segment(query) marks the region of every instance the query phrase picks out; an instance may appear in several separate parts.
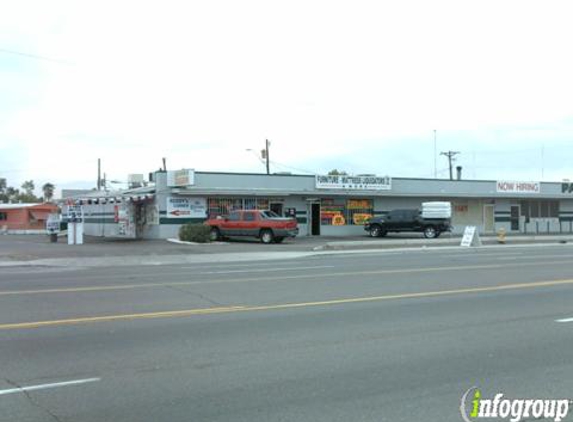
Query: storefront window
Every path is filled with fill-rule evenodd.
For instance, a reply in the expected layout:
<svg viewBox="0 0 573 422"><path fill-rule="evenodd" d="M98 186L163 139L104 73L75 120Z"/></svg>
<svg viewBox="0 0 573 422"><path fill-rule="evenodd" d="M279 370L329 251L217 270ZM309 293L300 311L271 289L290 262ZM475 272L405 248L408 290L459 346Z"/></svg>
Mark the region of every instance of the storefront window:
<svg viewBox="0 0 573 422"><path fill-rule="evenodd" d="M321 225L346 225L345 212L345 203L344 199L335 199L321 199Z"/></svg>
<svg viewBox="0 0 573 422"><path fill-rule="evenodd" d="M364 225L367 220L373 215L373 201L366 199L352 199L347 201L347 216L348 224L355 225Z"/></svg>
<svg viewBox="0 0 573 422"><path fill-rule="evenodd" d="M208 202L209 208L208 213L210 218L225 215L229 215L232 211L239 210L269 210L271 198L209 198ZM273 202L281 202L283 199L272 199Z"/></svg>
<svg viewBox="0 0 573 422"><path fill-rule="evenodd" d="M346 225L363 225L373 214L373 201L368 199L350 199L346 200L342 198L326 198L321 200L321 225L333 225L337 226Z"/></svg>
<svg viewBox="0 0 573 422"><path fill-rule="evenodd" d="M559 201L534 200L528 201L520 201L521 212L521 216L528 218L559 218Z"/></svg>

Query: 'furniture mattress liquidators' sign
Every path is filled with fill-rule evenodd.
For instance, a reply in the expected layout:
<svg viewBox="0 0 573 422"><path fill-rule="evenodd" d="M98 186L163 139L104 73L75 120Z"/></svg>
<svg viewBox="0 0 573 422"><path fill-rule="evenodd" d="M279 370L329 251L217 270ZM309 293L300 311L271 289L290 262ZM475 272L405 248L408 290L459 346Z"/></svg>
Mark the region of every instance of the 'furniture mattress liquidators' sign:
<svg viewBox="0 0 573 422"><path fill-rule="evenodd" d="M506 181L497 181L496 185L498 193L514 193L535 194L540 193L540 182L528 182Z"/></svg>
<svg viewBox="0 0 573 422"><path fill-rule="evenodd" d="M315 181L315 187L318 189L337 189L360 190L391 190L391 178L388 176L383 177L373 176L359 176L337 175L324 175L326 176L317 175Z"/></svg>
<svg viewBox="0 0 573 422"><path fill-rule="evenodd" d="M206 218L207 214L207 204L205 198L187 197L167 197L167 217L172 218Z"/></svg>

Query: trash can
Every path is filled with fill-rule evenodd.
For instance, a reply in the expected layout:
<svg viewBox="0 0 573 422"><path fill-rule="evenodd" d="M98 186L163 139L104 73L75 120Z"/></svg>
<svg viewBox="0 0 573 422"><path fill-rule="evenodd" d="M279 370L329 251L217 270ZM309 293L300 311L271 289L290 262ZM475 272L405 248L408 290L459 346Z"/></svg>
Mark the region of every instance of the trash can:
<svg viewBox="0 0 573 422"><path fill-rule="evenodd" d="M58 233L50 233L50 242L53 243L57 243L58 239Z"/></svg>

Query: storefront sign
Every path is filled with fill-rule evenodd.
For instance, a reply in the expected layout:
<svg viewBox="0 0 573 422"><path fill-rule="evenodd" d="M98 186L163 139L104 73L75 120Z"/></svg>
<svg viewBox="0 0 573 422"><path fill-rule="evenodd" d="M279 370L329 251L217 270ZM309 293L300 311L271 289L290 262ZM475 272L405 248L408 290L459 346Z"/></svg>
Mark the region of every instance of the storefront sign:
<svg viewBox="0 0 573 422"><path fill-rule="evenodd" d="M564 182L563 184L562 182L562 193L566 193L569 194L573 193L573 183Z"/></svg>
<svg viewBox="0 0 573 422"><path fill-rule="evenodd" d="M315 187L318 189L337 189L360 190L391 190L391 178L387 176L383 177L371 176L358 176L336 175L317 175L315 179Z"/></svg>
<svg viewBox="0 0 573 422"><path fill-rule="evenodd" d="M83 222L84 214L84 210L82 206L80 205L68 205L67 208L67 221L73 223L81 223Z"/></svg>
<svg viewBox="0 0 573 422"><path fill-rule="evenodd" d="M207 202L205 198L189 197L167 197L167 217L172 218L206 218L207 214Z"/></svg>
<svg viewBox="0 0 573 422"><path fill-rule="evenodd" d="M181 169L183 170L169 171L167 173L167 187L183 187L187 186L194 185L194 169Z"/></svg>
<svg viewBox="0 0 573 422"><path fill-rule="evenodd" d="M529 182L507 181L497 181L496 185L498 193L512 193L535 194L540 193L541 189L539 182Z"/></svg>
<svg viewBox="0 0 573 422"><path fill-rule="evenodd" d="M53 213L48 216L48 218L46 222L46 230L50 233L59 233L60 231L60 218L59 214L55 213Z"/></svg>

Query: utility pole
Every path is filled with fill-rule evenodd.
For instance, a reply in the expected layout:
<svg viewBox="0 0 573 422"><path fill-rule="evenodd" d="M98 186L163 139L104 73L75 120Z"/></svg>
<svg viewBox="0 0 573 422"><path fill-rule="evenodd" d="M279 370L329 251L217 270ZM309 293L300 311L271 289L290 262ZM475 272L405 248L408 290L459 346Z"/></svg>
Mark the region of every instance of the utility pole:
<svg viewBox="0 0 573 422"><path fill-rule="evenodd" d="M265 142L265 149L261 150L261 157L266 160L266 171L267 175L270 174L270 164L269 151L269 147L270 143L268 139L266 139Z"/></svg>
<svg viewBox="0 0 573 422"><path fill-rule="evenodd" d="M162 159L163 167L163 171L165 172L167 171L166 164L166 159L164 156Z"/></svg>
<svg viewBox="0 0 573 422"><path fill-rule="evenodd" d="M101 189L101 159L98 158L98 167L97 184L97 191L100 191Z"/></svg>
<svg viewBox="0 0 573 422"><path fill-rule="evenodd" d="M453 180L453 174L452 170L453 168L452 166L454 157L461 153L458 151L448 151L446 152L441 152L440 155L444 155L444 156L448 157L449 165L449 170L450 180Z"/></svg>

